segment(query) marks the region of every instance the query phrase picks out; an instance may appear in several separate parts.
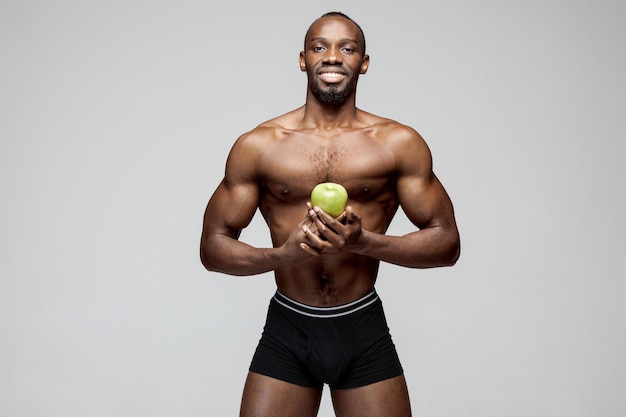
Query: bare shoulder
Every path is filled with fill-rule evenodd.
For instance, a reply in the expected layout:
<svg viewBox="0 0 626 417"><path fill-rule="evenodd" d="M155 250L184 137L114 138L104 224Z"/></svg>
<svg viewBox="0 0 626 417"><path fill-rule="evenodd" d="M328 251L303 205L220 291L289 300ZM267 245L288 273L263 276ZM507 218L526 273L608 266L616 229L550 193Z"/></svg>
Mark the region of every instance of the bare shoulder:
<svg viewBox="0 0 626 417"><path fill-rule="evenodd" d="M252 149L262 150L275 141L285 136L291 130L295 129L295 122L301 109L299 108L261 123L249 131L240 136L235 143L234 149L240 148L244 148L248 151Z"/></svg>
<svg viewBox="0 0 626 417"><path fill-rule="evenodd" d="M430 160L431 156L429 148L426 142L417 130L412 127L392 119L379 116L365 112L361 112L364 123L372 136L383 143L401 160L413 159Z"/></svg>
<svg viewBox="0 0 626 417"><path fill-rule="evenodd" d="M285 135L285 126L289 121L291 112L286 114L264 122L239 136L234 143L230 151L227 162L227 168L238 166L244 164L252 169L256 162L270 147L276 140Z"/></svg>

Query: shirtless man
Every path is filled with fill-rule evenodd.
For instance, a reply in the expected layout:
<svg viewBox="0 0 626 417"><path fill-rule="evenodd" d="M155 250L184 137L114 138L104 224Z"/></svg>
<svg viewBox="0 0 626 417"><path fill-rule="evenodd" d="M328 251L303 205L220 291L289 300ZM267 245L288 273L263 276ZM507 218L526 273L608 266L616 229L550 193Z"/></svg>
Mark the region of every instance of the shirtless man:
<svg viewBox="0 0 626 417"><path fill-rule="evenodd" d="M380 261L413 268L424 268L454 265L459 255L459 237L450 198L432 171L430 148L414 129L356 108L355 96L358 76L367 72L369 63L363 32L357 24L342 13L332 12L316 20L309 28L299 60L301 70L308 74L306 105L264 123L237 139L228 157L224 178L207 205L201 241L201 261L208 270L234 275L252 275L274 270L277 292L270 302L267 322L246 379L240 417L316 417L324 384L328 384L337 417L402 417L411 415L408 392L404 376L374 287ZM331 181L344 185L349 194L348 208L335 219L317 207L310 207L310 192L318 183ZM238 240L241 232L249 223L258 208L269 226L273 248L256 248ZM384 235L399 205L416 228L403 236Z"/></svg>

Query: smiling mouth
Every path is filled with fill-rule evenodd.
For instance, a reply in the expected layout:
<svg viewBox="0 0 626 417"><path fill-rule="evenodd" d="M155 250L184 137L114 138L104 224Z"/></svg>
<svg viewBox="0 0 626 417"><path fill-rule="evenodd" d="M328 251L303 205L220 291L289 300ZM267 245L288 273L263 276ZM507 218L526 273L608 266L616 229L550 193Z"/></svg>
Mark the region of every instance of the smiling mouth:
<svg viewBox="0 0 626 417"><path fill-rule="evenodd" d="M319 78L323 81L327 83L338 83L342 81L346 76L344 73L340 72L322 72L319 74Z"/></svg>

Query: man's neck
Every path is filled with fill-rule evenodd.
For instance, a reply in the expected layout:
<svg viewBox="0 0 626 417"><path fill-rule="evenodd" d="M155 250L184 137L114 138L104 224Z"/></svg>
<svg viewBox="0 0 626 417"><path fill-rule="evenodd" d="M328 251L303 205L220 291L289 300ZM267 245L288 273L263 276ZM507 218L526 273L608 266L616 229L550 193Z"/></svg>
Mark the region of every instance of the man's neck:
<svg viewBox="0 0 626 417"><path fill-rule="evenodd" d="M327 131L342 127L352 127L357 120L357 115L358 109L356 108L354 95L346 100L346 102L340 105L329 105L321 102L309 93L304 108L304 112L303 123L308 126Z"/></svg>

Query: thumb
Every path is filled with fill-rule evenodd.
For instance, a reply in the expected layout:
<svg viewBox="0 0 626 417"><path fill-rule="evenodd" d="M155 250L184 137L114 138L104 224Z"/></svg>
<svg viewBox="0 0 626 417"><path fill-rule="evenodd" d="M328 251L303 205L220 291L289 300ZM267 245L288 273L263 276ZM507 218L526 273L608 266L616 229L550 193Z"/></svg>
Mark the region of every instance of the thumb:
<svg viewBox="0 0 626 417"><path fill-rule="evenodd" d="M360 217L356 214L351 206L348 206L346 209L346 218L348 222L352 222L351 223L360 221Z"/></svg>

